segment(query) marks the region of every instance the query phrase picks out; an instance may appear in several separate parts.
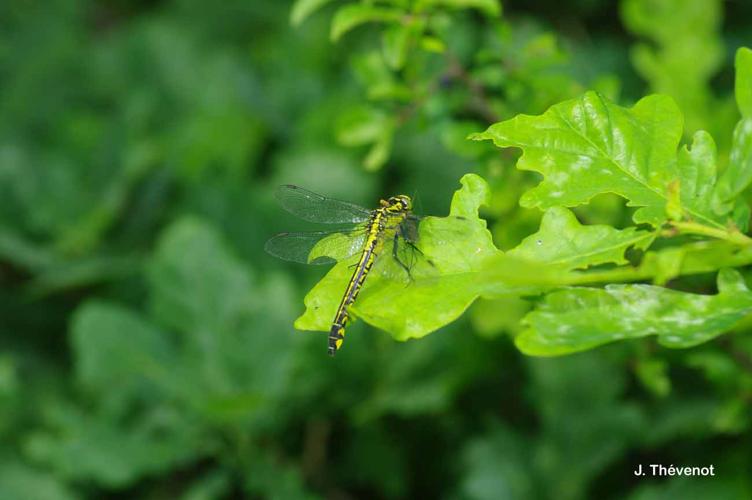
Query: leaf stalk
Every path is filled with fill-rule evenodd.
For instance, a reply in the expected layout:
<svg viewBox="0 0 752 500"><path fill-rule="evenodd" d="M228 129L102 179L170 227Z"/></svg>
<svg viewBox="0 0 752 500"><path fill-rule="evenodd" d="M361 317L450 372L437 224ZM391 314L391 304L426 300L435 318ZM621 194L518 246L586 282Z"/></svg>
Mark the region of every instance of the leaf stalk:
<svg viewBox="0 0 752 500"><path fill-rule="evenodd" d="M688 234L693 234L706 236L727 241L736 245L743 246L752 246L752 238L736 230L725 230L711 227L694 222L684 221L672 221L671 225L681 233Z"/></svg>

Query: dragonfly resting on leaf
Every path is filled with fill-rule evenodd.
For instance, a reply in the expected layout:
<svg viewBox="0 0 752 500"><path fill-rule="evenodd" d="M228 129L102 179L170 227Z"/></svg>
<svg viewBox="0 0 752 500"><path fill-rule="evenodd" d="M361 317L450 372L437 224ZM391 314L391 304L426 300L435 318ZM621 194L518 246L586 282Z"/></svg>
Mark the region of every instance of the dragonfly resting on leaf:
<svg viewBox="0 0 752 500"><path fill-rule="evenodd" d="M410 279L412 266L423 253L416 247L420 218L412 213L412 199L406 195L400 195L381 200L378 208L370 210L351 203L326 197L294 185L283 185L278 188L275 195L283 208L294 215L309 222L341 225L337 229L313 232L287 232L278 234L266 242L265 249L270 254L285 260L310 264L331 264L359 254L359 259L353 266L353 271L331 325L328 340L328 353L333 356L342 345L346 327L350 319L350 306L354 303L375 263L383 256L388 256L402 268ZM432 266L431 260L424 259Z"/></svg>

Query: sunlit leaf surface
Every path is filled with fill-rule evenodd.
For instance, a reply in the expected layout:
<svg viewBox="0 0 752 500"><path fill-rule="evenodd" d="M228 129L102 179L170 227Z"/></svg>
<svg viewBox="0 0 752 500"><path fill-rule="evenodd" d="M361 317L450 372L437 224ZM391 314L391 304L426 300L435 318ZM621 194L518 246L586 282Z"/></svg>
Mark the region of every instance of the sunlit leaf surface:
<svg viewBox="0 0 752 500"><path fill-rule="evenodd" d="M545 177L538 186L524 194L520 201L523 206L546 208L557 205L574 206L588 202L595 195L603 193L616 193L628 199L631 205L641 207L634 215L634 221L659 225L665 219L666 189L669 183L677 177L675 157L682 131L682 116L671 97L664 96L652 96L642 99L632 108L624 108L612 103L596 92L588 92L583 97L556 104L540 116L521 115L493 125L485 132L474 136L475 140L490 139L499 147L518 147L524 151L517 165L520 169L540 172Z"/></svg>
<svg viewBox="0 0 752 500"><path fill-rule="evenodd" d="M604 289L586 288L570 288L550 293L536 310L528 314L523 321L529 327L515 339L518 346L524 353L536 355L557 355L579 351L614 341L656 335L659 343L667 347L684 348L703 343L726 331L752 310L752 294L739 273L732 270L722 270L718 277L718 293L714 295L693 294L649 285L608 285Z"/></svg>

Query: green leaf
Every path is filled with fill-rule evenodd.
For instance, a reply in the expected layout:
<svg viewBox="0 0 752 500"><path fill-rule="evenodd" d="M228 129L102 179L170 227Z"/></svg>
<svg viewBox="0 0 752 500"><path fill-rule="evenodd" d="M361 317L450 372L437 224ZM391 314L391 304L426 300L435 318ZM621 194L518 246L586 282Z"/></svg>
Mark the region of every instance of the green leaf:
<svg viewBox="0 0 752 500"><path fill-rule="evenodd" d="M383 166L388 160L391 153L395 128L393 122L390 121L380 132L378 137L370 149L363 161L365 169L372 172L377 170Z"/></svg>
<svg viewBox="0 0 752 500"><path fill-rule="evenodd" d="M672 221L680 221L684 219L684 212L682 207L680 189L680 183L678 179L670 182L667 188L667 199L665 211L668 219Z"/></svg>
<svg viewBox="0 0 752 500"><path fill-rule="evenodd" d="M714 203L718 210L743 209L738 205L744 201L736 198L747 188L752 180L752 50L743 47L737 51L736 62L736 96L739 109L743 117L736 126L734 132L728 166L720 177L715 193ZM742 219L742 227L747 226Z"/></svg>
<svg viewBox="0 0 752 500"><path fill-rule="evenodd" d="M666 192L668 184L676 177L676 151L682 131L682 117L673 100L665 96L650 96L642 99L631 109L617 106L596 93L588 92L582 97L557 104L540 116L520 115L512 119L492 125L486 132L471 136L476 140L492 139L498 147L518 147L524 149L517 168L541 172L545 179L535 188L524 194L520 203L526 207L548 208L557 205L574 206L586 203L593 197L602 193L615 193L628 199L629 205L642 207L633 214L635 222L659 226L665 219Z"/></svg>
<svg viewBox="0 0 752 500"><path fill-rule="evenodd" d="M292 315L290 283L269 274L263 284L253 278L247 267L231 250L216 229L200 219L184 218L168 227L160 239L149 272L151 310L155 321L180 333L182 362L177 365L175 377L179 379L170 392L171 397L180 398L188 405L203 413L202 417L221 421L244 420L269 408L262 403L280 392L285 385L293 337L282 330Z"/></svg>
<svg viewBox="0 0 752 500"><path fill-rule="evenodd" d="M333 0L296 0L291 10L290 17L290 21L293 26L298 26L313 13L332 1Z"/></svg>
<svg viewBox="0 0 752 500"><path fill-rule="evenodd" d="M698 242L646 252L639 265L635 266L629 265L606 269L596 269L581 271L576 270L567 272L558 267L524 259L513 258L506 254L500 254L486 261L479 278L484 298L494 298L505 297L511 294L524 295L539 294L556 287L597 283L652 280L655 284L662 284L678 276L705 274L715 272L722 267L740 267L752 264L752 247L747 247L741 250L738 245L720 240Z"/></svg>
<svg viewBox="0 0 752 500"><path fill-rule="evenodd" d="M531 308L531 302L515 295L510 295L496 299L480 299L473 306L471 313L471 318L474 329L479 336L489 339L497 337L504 333L517 334L521 330L520 321Z"/></svg>
<svg viewBox="0 0 752 500"><path fill-rule="evenodd" d="M490 192L487 182L481 177L474 174L467 174L462 177L460 181L462 188L456 191L453 195L450 207L450 216L457 217L465 217L471 219L477 219L485 225L485 221L478 219L478 213L479 207L487 205L490 197ZM489 233L489 237L487 243L491 241ZM482 233L485 239L486 234Z"/></svg>
<svg viewBox="0 0 752 500"><path fill-rule="evenodd" d="M290 284L270 276L263 284L251 280L249 271L229 250L220 236L206 223L192 218L178 221L168 228L159 242L150 269L153 322L121 307L100 302L88 302L77 311L72 324L72 342L76 359L77 375L86 387L109 397L130 401L143 397L157 397L174 401L201 413L204 418L246 418L258 410L261 403L274 394L285 384L291 336L277 333L292 315ZM270 354L264 346L275 342L276 347ZM178 344L170 329L180 333Z"/></svg>
<svg viewBox="0 0 752 500"><path fill-rule="evenodd" d="M635 373L642 384L645 387L658 397L666 397L671 391L671 381L668 374L668 364L664 359L650 358L645 359L639 359L635 367Z"/></svg>
<svg viewBox="0 0 752 500"><path fill-rule="evenodd" d="M476 284L477 273L483 260L497 253L484 221L478 217L478 208L487 202L489 194L488 187L483 179L473 174L467 174L461 180L462 188L454 194L449 217L426 217L420 223L418 246L425 256L412 270L412 280L408 281L404 271L389 259L379 259L371 272L361 293L351 311L366 322L391 333L395 339L402 340L424 336L457 318L478 296L479 290ZM328 331L345 288L353 272L353 259L337 263L333 268L305 297L306 312L294 322L297 329ZM428 265L426 258L434 264Z"/></svg>
<svg viewBox="0 0 752 500"><path fill-rule="evenodd" d="M619 230L606 225L582 226L572 212L562 207L552 207L544 214L539 231L527 237L516 247L508 252L507 256L559 267L563 272L606 263L627 264L624 253L629 247L646 248L655 238L655 233L630 228Z"/></svg>
<svg viewBox="0 0 752 500"><path fill-rule="evenodd" d="M749 204L744 199L738 198L732 212L732 222L741 233L746 233L749 228L750 216L751 216Z"/></svg>
<svg viewBox="0 0 752 500"><path fill-rule="evenodd" d="M560 355L584 350L613 341L657 335L659 344L674 348L688 348L707 341L727 331L737 322L752 311L752 294L739 273L733 270L720 270L718 277L718 295L697 295L649 285L607 285L604 289L582 288L568 288L548 294L540 306L525 317L526 330L516 338L517 347L526 354L544 356Z"/></svg>
<svg viewBox="0 0 752 500"><path fill-rule="evenodd" d="M484 262L482 271L479 276L484 298L490 298L494 299L511 295L534 295L542 293L551 288L567 284L573 275L564 271L558 266L534 262L528 259L516 258L507 254L499 253Z"/></svg>
<svg viewBox="0 0 752 500"><path fill-rule="evenodd" d="M164 385L171 377L169 367L175 364L174 353L164 333L136 314L122 307L101 302L92 301L85 304L75 312L71 327L71 339L73 351L76 355L76 373L79 380L89 388L123 397L130 397L139 391L144 392L144 381L157 385ZM123 340L123 332L128 332L127 342Z"/></svg>
<svg viewBox="0 0 752 500"><path fill-rule="evenodd" d="M736 71L735 90L736 99L739 110L744 118L748 118L752 119L752 49L743 47L736 52L735 67Z"/></svg>
<svg viewBox="0 0 752 500"><path fill-rule="evenodd" d="M497 17L501 15L501 2L498 0L423 0L419 2L419 6L447 7L457 9L477 9L491 17Z"/></svg>
<svg viewBox="0 0 752 500"><path fill-rule="evenodd" d="M330 38L334 41L339 40L344 34L358 26L366 23L375 22L398 22L404 14L402 10L394 8L381 7L364 4L352 4L341 7L336 13L332 21L330 33Z"/></svg>
<svg viewBox="0 0 752 500"><path fill-rule="evenodd" d="M412 89L396 77L395 73L391 70L384 59L383 50L372 50L354 56L352 60L355 73L360 84L367 89L367 97L372 100L403 101L407 102L414 98L414 93Z"/></svg>
<svg viewBox="0 0 752 500"><path fill-rule="evenodd" d="M699 131L694 134L691 148L685 145L678 151L679 197L682 209L689 214L700 214L704 222L713 221L722 226L724 222L722 216L727 214L730 209L719 208L714 203L714 193L717 188L716 183L716 168L717 162L716 147L712 137L706 131Z"/></svg>
<svg viewBox="0 0 752 500"><path fill-rule="evenodd" d="M221 331L225 332L234 330L238 322L250 312L259 299L251 294L250 273L240 260L229 251L219 234L212 227L197 219L185 218L171 225L161 238L149 270L151 293L150 303L153 316L162 324L183 332L194 332L198 335L212 337Z"/></svg>
<svg viewBox="0 0 752 500"><path fill-rule="evenodd" d="M685 117L686 129L691 133L699 129L709 129L722 107L711 92L710 80L724 62L724 51L722 34L723 0L624 0L621 4L622 18L627 29L650 41L638 43L631 49L631 58L636 71L649 83L651 92L669 95L676 100Z"/></svg>
<svg viewBox="0 0 752 500"><path fill-rule="evenodd" d="M394 69L399 69L404 66L411 40L411 30L409 26L401 24L395 24L387 28L382 35L382 43L384 54L384 59L389 66Z"/></svg>
<svg viewBox="0 0 752 500"><path fill-rule="evenodd" d="M729 158L729 163L720 178L714 194L714 205L719 212L730 210L743 200L738 199L739 195L747 188L752 180L752 118L743 118L737 125L734 131L731 151Z"/></svg>
<svg viewBox="0 0 752 500"><path fill-rule="evenodd" d="M572 212L562 207L553 207L544 214L539 231L527 237L516 247L505 254L500 253L486 261L479 280L483 285L483 295L488 298L504 297L510 295L527 295L541 293L551 288L568 284L579 276L575 271L602 264L627 264L624 254L628 248L646 249L656 237L656 233L632 228L620 230L604 225L581 226Z"/></svg>
<svg viewBox="0 0 752 500"><path fill-rule="evenodd" d="M746 248L740 251L739 246L725 241L715 240L717 241L702 241L675 247L669 247L654 251L648 251L643 258L639 266L624 269L630 273L634 273L629 280L653 279L654 283L662 284L678 276L711 273L722 267L739 267L747 265L752 261L752 248ZM621 276L618 280L624 280Z"/></svg>
<svg viewBox="0 0 752 500"><path fill-rule="evenodd" d="M336 136L339 143L346 146L360 146L376 142L380 136L384 128L391 125L389 122L389 115L385 112L371 106L355 106L347 109L338 117L336 128Z"/></svg>

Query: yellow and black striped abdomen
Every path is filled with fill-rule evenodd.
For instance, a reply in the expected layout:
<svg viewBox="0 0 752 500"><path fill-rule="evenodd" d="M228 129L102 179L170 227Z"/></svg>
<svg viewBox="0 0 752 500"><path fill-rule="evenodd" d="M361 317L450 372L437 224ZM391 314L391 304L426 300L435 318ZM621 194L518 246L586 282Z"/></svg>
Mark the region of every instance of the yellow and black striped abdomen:
<svg viewBox="0 0 752 500"><path fill-rule="evenodd" d="M407 215L411 206L409 198L404 196L398 196L386 201L382 200L381 207L374 212L367 225L367 231L368 235L359 259L336 313L329 335L328 353L333 356L343 343L345 331L349 318L349 306L354 303L376 259L383 248L385 236L389 229L401 223Z"/></svg>

